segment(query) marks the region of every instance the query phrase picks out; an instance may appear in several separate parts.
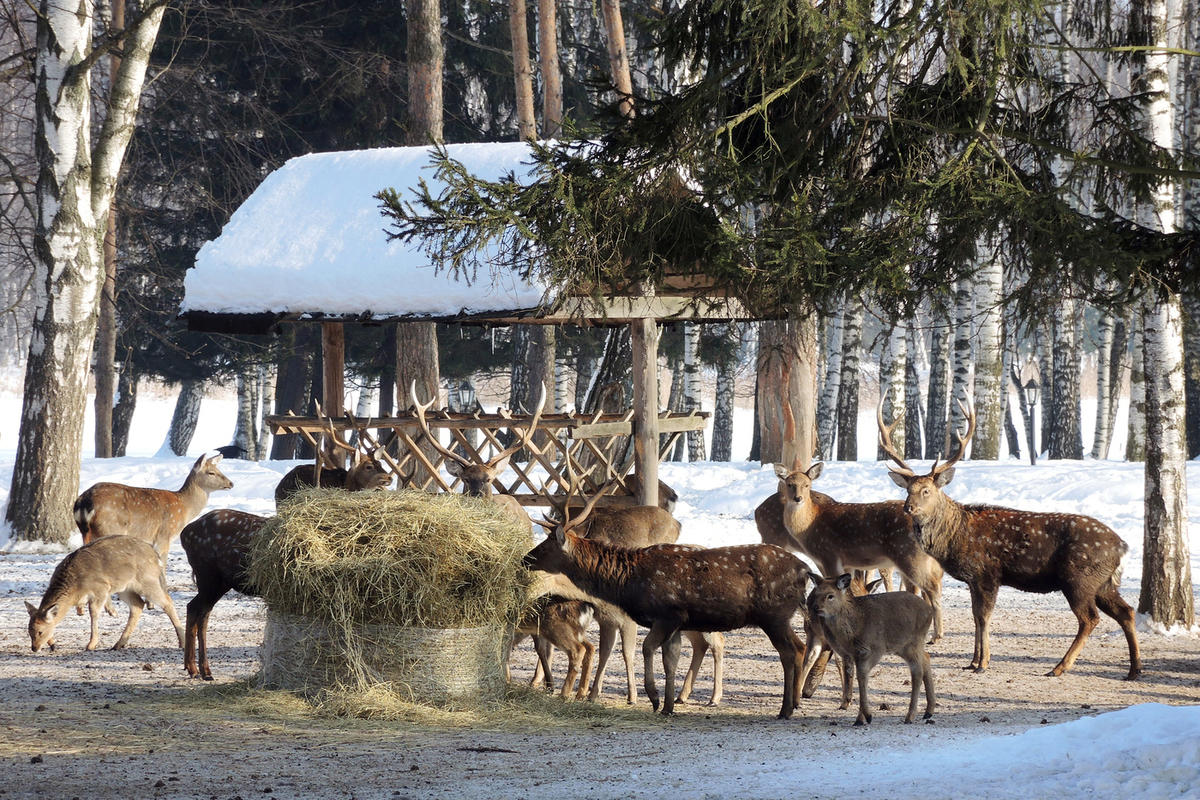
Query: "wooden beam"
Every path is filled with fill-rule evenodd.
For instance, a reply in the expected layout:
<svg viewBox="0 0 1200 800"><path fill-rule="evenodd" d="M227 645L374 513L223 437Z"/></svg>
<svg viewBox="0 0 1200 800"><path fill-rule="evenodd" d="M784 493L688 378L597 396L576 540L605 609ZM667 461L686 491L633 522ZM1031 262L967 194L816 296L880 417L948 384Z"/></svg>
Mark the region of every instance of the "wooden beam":
<svg viewBox="0 0 1200 800"><path fill-rule="evenodd" d="M657 367L658 340L658 327L652 318L643 318L631 323L633 361L634 449L636 473L641 480L639 503L643 505L658 505L658 450L659 428Z"/></svg>
<svg viewBox="0 0 1200 800"><path fill-rule="evenodd" d="M330 417L340 417L344 415L345 373L344 328L341 322L324 322L322 326L323 379L322 388L322 410ZM336 464L343 465L346 457L330 442L327 449L327 454Z"/></svg>

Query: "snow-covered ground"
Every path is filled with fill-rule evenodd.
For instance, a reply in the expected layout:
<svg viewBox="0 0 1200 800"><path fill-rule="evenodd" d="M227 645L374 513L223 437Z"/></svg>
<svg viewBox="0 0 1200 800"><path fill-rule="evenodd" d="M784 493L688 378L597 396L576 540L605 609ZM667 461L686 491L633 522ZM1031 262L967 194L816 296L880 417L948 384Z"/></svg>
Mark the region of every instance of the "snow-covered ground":
<svg viewBox="0 0 1200 800"><path fill-rule="evenodd" d="M1200 784L1200 707L1145 704L1060 725L1038 727L1016 736L986 734L934 750L865 748L853 770L840 769L838 779L825 769L813 769L810 784L778 748L751 763L729 763L705 785L713 797L742 793L764 797L763 787L774 786L782 793L834 795L853 789L891 787L891 794L951 797L969 793L984 797L1038 797L1101 792L1164 798L1192 795ZM947 492L962 502L993 502L1021 508L1086 513L1110 525L1129 545L1123 584L1127 600L1134 600L1142 566L1143 482L1141 465L1115 461L1039 461L1037 466L1011 461L961 463ZM676 513L684 528L682 540L710 546L758 541L752 511L777 485L771 467L741 461L729 463L664 464L661 477L678 490L681 500ZM110 460L84 459L81 487L103 480L177 489L196 455L228 441L234 413L232 399L205 400L192 454L187 457L158 457L173 399L149 397L140 400L128 457ZM281 474L299 462L226 461L221 465L236 486L211 498L210 507L230 507L264 515L273 513L272 491ZM0 527L0 600L37 599L61 553L36 553L14 543ZM816 487L842 500L867 501L901 497L879 462L829 463ZM20 403L19 395L0 394L0 508L8 501ZM171 584L186 585L190 571L177 542L169 566ZM1200 581L1200 539L1195 522L1191 528L1193 582ZM1200 498L1200 466L1189 469L1189 497ZM1196 632L1176 631L1172 634L1197 640L1197 677L1200 681L1200 643ZM775 774L775 784L764 784L759 776ZM1193 502L1192 516L1200 523L1200 510ZM873 432L873 419L866 420L864 430ZM1061 605L1061 595L1046 600Z"/></svg>

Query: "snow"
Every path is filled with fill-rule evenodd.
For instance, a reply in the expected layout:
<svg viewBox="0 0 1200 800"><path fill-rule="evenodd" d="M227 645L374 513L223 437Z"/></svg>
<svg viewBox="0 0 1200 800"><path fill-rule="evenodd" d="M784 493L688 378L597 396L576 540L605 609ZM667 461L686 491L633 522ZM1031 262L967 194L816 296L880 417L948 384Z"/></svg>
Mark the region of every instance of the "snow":
<svg viewBox="0 0 1200 800"><path fill-rule="evenodd" d="M386 316L407 315L443 316L474 312L520 310L539 306L547 287L530 283L505 270L458 280L448 271L437 273L420 243L389 242L384 231L387 222L374 195L386 188L395 188L402 198L416 200L415 189L423 179L436 197L444 185L435 179L429 162L433 147L403 147L312 154L292 159L270 175L236 211L218 238L205 244L197 255L195 267L187 272L182 310L222 313L288 312ZM494 180L511 171L518 179L529 174L530 149L527 143L447 145L449 155L479 177Z"/></svg>
<svg viewBox="0 0 1200 800"><path fill-rule="evenodd" d="M750 758L726 761L704 779L710 796L832 796L867 789L887 795L938 797L972 795L991 798L1105 795L1172 798L1190 795L1200 783L1200 707L1146 703L1057 725L1044 725L1009 736L985 732L934 745L918 727L904 746L860 748L852 765L841 762L810 762L798 769L785 742L767 743ZM1142 564L1142 465L1115 461L1041 461L1035 467L1013 461L960 463L949 493L961 501L1003 503L1020 507L1088 513L1113 527L1131 548L1124 566L1126 587L1135 586ZM679 491L681 500L676 512L687 540L708 546L757 541L752 515L754 507L776 488L771 465L732 463L663 464L661 477ZM185 457L156 457L173 404L172 398L140 398L128 457L108 460L84 459L81 477L83 487L102 479L176 489L197 455L227 441L236 410L234 399L205 399L192 451ZM250 462L226 459L221 466L236 486L215 496L210 506L235 508L263 515L273 513L272 491L281 474L298 462ZM0 546L0 596L37 597L59 554L10 543ZM820 489L840 499L866 501L897 497L899 491L884 478L882 465L874 461L828 463L820 480ZM20 397L0 393L0 506L4 506L11 481ZM183 583L189 570L178 543L171 552L169 570ZM1200 470L1189 464L1190 497L1200 497ZM1200 558L1192 554L1193 581L1200 586ZM746 441L748 433L742 429L734 442ZM1193 522L1191 542L1200 542ZM1175 631L1178 636L1195 636L1195 632ZM0 528L0 544L9 537ZM230 598L227 603L257 601Z"/></svg>

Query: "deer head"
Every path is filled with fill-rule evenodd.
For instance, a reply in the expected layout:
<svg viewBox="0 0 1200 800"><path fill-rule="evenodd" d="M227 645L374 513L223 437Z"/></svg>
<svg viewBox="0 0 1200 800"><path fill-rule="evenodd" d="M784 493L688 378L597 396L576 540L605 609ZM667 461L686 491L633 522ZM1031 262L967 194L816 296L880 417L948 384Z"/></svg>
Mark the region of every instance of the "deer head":
<svg viewBox="0 0 1200 800"><path fill-rule="evenodd" d="M892 426L885 425L882 413L882 402L877 409L877 422L880 433L880 445L886 455L898 465L889 468L889 476L901 488L908 492L904 508L920 525L930 518L943 497L942 488L950 482L954 475L954 466L964 454L968 443L974 435L976 420L974 410L959 400L959 405L967 419L967 431L963 434L955 433L958 440L958 449L951 459L939 465L936 459L929 473L919 476L905 461L891 442L891 433L900 420L893 422Z"/></svg>
<svg viewBox="0 0 1200 800"><path fill-rule="evenodd" d="M815 479L819 477L823 469L823 462L818 462L805 470L802 461L798 456L794 461L790 469L782 464L774 464L774 470L779 479L778 492L785 502L792 502L803 505L809 501L812 484Z"/></svg>
<svg viewBox="0 0 1200 800"><path fill-rule="evenodd" d="M528 443L536 429L546 401L546 389L543 383L538 404L528 427L524 430L517 428L516 442L486 462L475 461L442 446L437 437L429 429L425 414L436 400L436 396L424 405L417 399L415 379L410 388L410 393L417 415L417 421L424 435L434 448L445 457L447 470L452 475L462 481L464 494L476 497L487 497L492 495L492 485L497 476L507 468L509 458Z"/></svg>

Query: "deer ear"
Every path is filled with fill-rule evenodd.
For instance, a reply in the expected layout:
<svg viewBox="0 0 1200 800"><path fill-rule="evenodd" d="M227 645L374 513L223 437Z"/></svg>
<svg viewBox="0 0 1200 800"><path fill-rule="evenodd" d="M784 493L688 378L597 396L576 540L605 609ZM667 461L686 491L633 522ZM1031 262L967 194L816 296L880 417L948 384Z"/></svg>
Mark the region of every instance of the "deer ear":
<svg viewBox="0 0 1200 800"><path fill-rule="evenodd" d="M908 489L908 481L905 475L889 470L888 475L895 484L899 487L906 490Z"/></svg>
<svg viewBox="0 0 1200 800"><path fill-rule="evenodd" d="M504 472L507 468L511 457L505 457L505 458L496 463L492 468L493 474L497 475Z"/></svg>
<svg viewBox="0 0 1200 800"><path fill-rule="evenodd" d="M38 613L38 608L31 603L27 599L25 605L30 616L32 618L36 617Z"/></svg>
<svg viewBox="0 0 1200 800"><path fill-rule="evenodd" d="M446 459L445 466L449 474L455 477L461 477L464 467L462 464L455 460L450 459Z"/></svg>
<svg viewBox="0 0 1200 800"><path fill-rule="evenodd" d="M938 475L935 480L935 485L939 488L943 487L951 481L955 473L955 468L952 467L947 469Z"/></svg>
<svg viewBox="0 0 1200 800"><path fill-rule="evenodd" d="M835 584L836 588L840 591L845 591L850 587L852 580L852 575L845 573L838 577Z"/></svg>
<svg viewBox="0 0 1200 800"><path fill-rule="evenodd" d="M883 579L875 579L867 584L865 588L867 594L872 594L876 592L883 584Z"/></svg>
<svg viewBox="0 0 1200 800"><path fill-rule="evenodd" d="M45 609L45 610L40 616L45 619L51 619L57 609L58 603L55 603L50 606Z"/></svg>
<svg viewBox="0 0 1200 800"><path fill-rule="evenodd" d="M823 468L823 462L817 462L816 464L812 465L806 473L810 480L815 480L821 475Z"/></svg>
<svg viewBox="0 0 1200 800"><path fill-rule="evenodd" d="M775 473L780 480L785 480L790 473L789 469L785 465L777 463L773 465Z"/></svg>
<svg viewBox="0 0 1200 800"><path fill-rule="evenodd" d="M562 525L556 525L555 528L554 533L556 540L561 547L566 548L568 543L568 533Z"/></svg>

